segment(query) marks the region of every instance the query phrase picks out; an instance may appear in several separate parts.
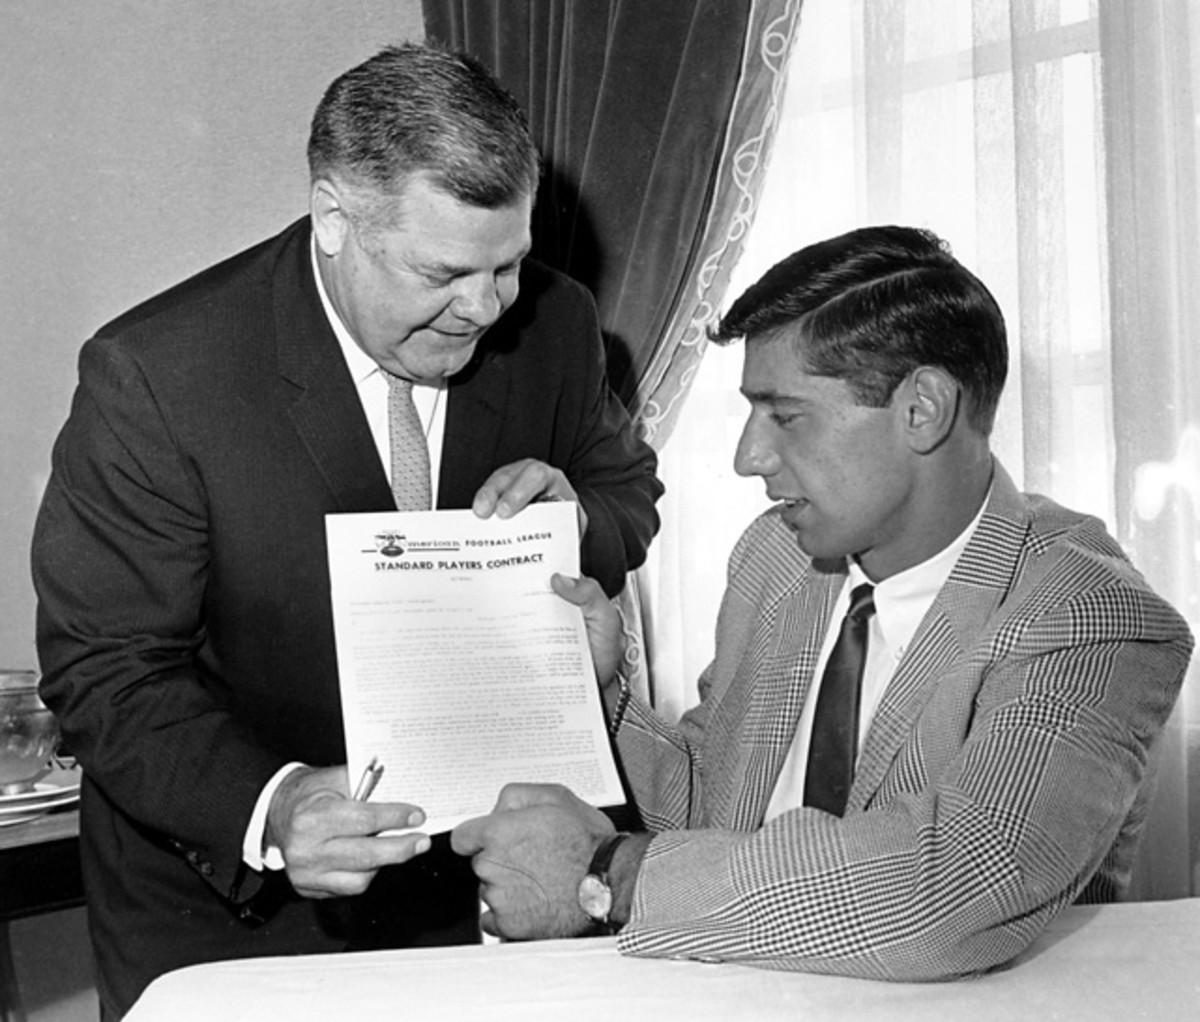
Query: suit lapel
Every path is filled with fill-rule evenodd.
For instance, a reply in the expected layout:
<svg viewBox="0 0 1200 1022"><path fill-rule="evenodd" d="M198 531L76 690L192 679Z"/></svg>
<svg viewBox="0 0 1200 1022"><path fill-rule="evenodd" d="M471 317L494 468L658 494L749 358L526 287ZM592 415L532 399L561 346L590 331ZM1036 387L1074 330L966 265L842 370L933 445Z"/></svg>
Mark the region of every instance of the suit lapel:
<svg viewBox="0 0 1200 1022"><path fill-rule="evenodd" d="M497 448L506 416L519 414L519 409L508 409L510 388L508 360L495 357L489 345L490 335L482 341L477 355L465 370L451 380L448 387L446 419L439 480L438 507L465 508L471 505L477 487L497 464Z"/></svg>
<svg viewBox="0 0 1200 1022"><path fill-rule="evenodd" d="M772 658L753 688L761 705L755 707L752 718L782 721L783 727L768 732L768 741L760 745L749 745L751 752L747 766L747 778L752 782L744 785L742 803L737 807L738 830L760 825L793 742L803 706L811 691L817 658L833 609L833 600L844 584L845 574L826 574L810 570L803 587L781 607Z"/></svg>
<svg viewBox="0 0 1200 1022"><path fill-rule="evenodd" d="M387 510L395 507L392 495L349 370L320 301L312 274L308 228L294 229L276 265L273 288L279 374L290 392L289 414L300 439L326 483L338 508L344 511Z"/></svg>
<svg viewBox="0 0 1200 1022"><path fill-rule="evenodd" d="M847 807L848 811L861 809L870 801L904 743L909 739L923 709L950 665L963 656L982 632L1010 587L1022 549L1028 521L1021 497L1004 469L996 462L992 492L979 525L921 623L881 699L863 745Z"/></svg>
<svg viewBox="0 0 1200 1022"><path fill-rule="evenodd" d="M844 571L828 573L817 570L800 551L792 533L780 522L754 555L757 564L746 566L746 584L762 586L761 597L739 608L748 617L740 624L748 633L743 649L762 651L756 655L739 655L734 675L710 725L721 737L705 742L708 749L720 749L731 759L705 771L718 787L712 792L713 824L743 830L759 826L792 743L802 708L812 683L814 668L836 595L844 580Z"/></svg>

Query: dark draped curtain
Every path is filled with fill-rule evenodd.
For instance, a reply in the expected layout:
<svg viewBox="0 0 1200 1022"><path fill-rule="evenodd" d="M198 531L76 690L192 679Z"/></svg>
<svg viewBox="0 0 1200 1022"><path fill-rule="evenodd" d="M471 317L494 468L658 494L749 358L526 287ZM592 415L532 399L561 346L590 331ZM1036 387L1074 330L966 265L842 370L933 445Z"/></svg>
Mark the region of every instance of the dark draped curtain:
<svg viewBox="0 0 1200 1022"><path fill-rule="evenodd" d="M680 335L670 327L688 301L712 238L709 221L728 144L731 115L743 76L756 9L773 8L783 25L775 47L787 50L800 2L756 3L752 0L423 0L427 37L473 54L488 66L525 107L546 166L534 221L534 254L588 286L595 296L609 351L611 382L639 422L656 389L671 376ZM682 353L686 360L699 359L703 339ZM677 371L670 385L672 405L682 384ZM642 428L658 446L666 433ZM725 280L734 259L724 259ZM757 40L749 49L759 58Z"/></svg>
<svg viewBox="0 0 1200 1022"><path fill-rule="evenodd" d="M782 99L787 61L798 25L801 0L423 0L427 37L472 54L486 64L525 107L545 165L533 223L535 255L587 285L595 296L608 349L610 377L642 436L661 451L694 375L753 215ZM626 632L624 672L636 690L654 702L654 683L648 672L640 573L634 573L616 601Z"/></svg>

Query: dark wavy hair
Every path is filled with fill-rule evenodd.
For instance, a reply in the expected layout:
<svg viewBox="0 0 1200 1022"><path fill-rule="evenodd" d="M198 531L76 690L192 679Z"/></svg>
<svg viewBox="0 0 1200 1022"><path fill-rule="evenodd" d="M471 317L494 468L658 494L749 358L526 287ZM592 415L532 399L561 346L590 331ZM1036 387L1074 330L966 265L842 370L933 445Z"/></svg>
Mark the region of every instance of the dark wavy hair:
<svg viewBox="0 0 1200 1022"><path fill-rule="evenodd" d="M435 184L461 202L490 209L508 205L525 195L535 195L541 164L523 112L515 100L476 59L430 45L407 43L387 48L333 80L317 107L311 123L308 157L311 178L332 177L381 197L396 196L413 173L427 172Z"/></svg>
<svg viewBox="0 0 1200 1022"><path fill-rule="evenodd" d="M794 346L809 373L846 380L861 405L884 408L900 382L919 366L940 366L960 383L967 398L967 421L984 435L990 433L1007 370L1007 343L1003 315L989 290L951 255L948 245L930 231L900 226L874 226L856 230L803 248L774 266L736 300L710 336L717 342L775 336L794 330Z"/></svg>

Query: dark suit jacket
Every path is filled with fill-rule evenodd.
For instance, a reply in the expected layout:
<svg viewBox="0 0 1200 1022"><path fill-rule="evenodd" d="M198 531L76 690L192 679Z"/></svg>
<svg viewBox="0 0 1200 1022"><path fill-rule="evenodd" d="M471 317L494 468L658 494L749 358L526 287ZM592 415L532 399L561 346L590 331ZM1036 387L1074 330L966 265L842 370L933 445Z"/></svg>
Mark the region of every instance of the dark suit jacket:
<svg viewBox="0 0 1200 1022"><path fill-rule="evenodd" d="M1183 618L1150 590L1097 520L1023 494L998 466L991 497L975 533L914 634L880 700L863 743L844 819L803 807L762 822L813 680L815 664L845 573L813 564L774 508L753 522L732 554L714 661L700 681L702 702L672 728L639 703L631 703L617 738L642 818L660 834L648 848L619 948L626 953L744 962L763 966L898 980L942 979L992 968L1023 950L1057 913L1075 900L1113 900L1124 891L1148 807L1146 779L1151 747L1177 696L1193 644Z"/></svg>
<svg viewBox="0 0 1200 1022"><path fill-rule="evenodd" d="M59 716L68 746L83 765L82 837L89 912L103 1001L122 1012L154 975L183 964L216 958L470 939L476 886L462 863L438 847L418 865L385 871L364 897L320 902L299 900L279 874L265 879L241 863L241 841L255 799L267 779L289 759L319 765L344 762L324 533L326 513L389 510L395 505L348 371L319 301L310 265L308 221L154 298L109 325L84 346L71 414L58 440L33 545L43 697ZM530 260L522 271L520 296L450 386L438 506L465 507L493 468L526 456L563 468L589 515L582 566L614 592L643 555L657 527L655 461L607 387L595 309L584 288Z"/></svg>

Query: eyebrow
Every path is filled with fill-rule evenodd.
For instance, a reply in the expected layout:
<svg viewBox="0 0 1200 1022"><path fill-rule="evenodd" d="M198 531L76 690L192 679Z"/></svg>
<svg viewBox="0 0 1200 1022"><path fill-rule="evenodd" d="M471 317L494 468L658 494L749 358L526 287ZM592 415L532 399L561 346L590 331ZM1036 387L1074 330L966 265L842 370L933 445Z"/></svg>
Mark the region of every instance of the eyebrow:
<svg viewBox="0 0 1200 1022"><path fill-rule="evenodd" d="M427 275L436 276L453 276L466 275L478 272L478 267L460 266L452 264L439 262L433 262L421 268L420 272ZM500 268L512 267L520 263L529 255L532 245L526 245L511 259L501 264Z"/></svg>
<svg viewBox="0 0 1200 1022"><path fill-rule="evenodd" d="M753 403L777 404L792 404L801 405L810 403L809 398L799 395L785 394L770 390L754 391L749 391L739 387L740 392L746 400Z"/></svg>

